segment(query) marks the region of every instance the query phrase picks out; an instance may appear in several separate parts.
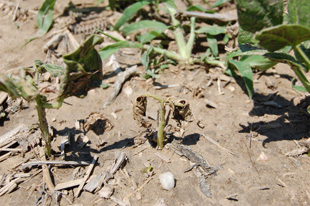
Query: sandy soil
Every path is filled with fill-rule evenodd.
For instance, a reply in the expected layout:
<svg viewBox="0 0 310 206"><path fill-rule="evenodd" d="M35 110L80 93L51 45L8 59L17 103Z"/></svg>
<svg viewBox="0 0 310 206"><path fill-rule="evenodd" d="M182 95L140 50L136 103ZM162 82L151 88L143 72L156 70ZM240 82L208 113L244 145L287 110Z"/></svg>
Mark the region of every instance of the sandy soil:
<svg viewBox="0 0 310 206"><path fill-rule="evenodd" d="M310 205L310 181L307 177L310 169L310 160L308 156L288 157L284 154L298 147L295 142L309 136L309 117L304 113L306 97L291 88L291 80L294 75L286 65L280 64L265 73L255 73L255 94L253 99L248 99L243 81L221 81L224 91L219 94L217 81L223 74L216 69L202 67L182 70L178 68L171 68L161 73L159 78L152 82L137 76L132 77L125 83L121 92L114 102L106 108L102 107L113 91L113 87L106 89L98 88L91 90L84 99L70 97L60 109L47 111L48 122L57 131L52 145L55 152L55 159L59 160L61 137L69 132L74 133L76 120L84 119L92 112L100 113L113 124L113 128L99 135L91 131L85 134L91 141L82 149L78 149L76 141L78 134L72 136L72 145L68 148L66 160L90 160L97 154L99 158L92 174L98 174L104 169L108 169L114 161L115 153L121 151L125 152L128 160L125 166L115 174L114 180L107 185L114 189L113 198L122 199L134 192L137 188L142 187L137 193L127 198L131 205L300 205ZM196 120L190 123L186 127L182 142L204 158L211 165L219 168L217 173L206 178L211 189L212 197L206 197L199 188L198 181L194 171L183 172L191 166L189 159L178 155L170 149L165 148L161 151L151 147L148 141L139 145L137 140L145 130L133 120L132 105L136 98L143 93L148 93L177 100L186 99L189 103ZM26 18L13 22L11 13L0 11L0 72L18 74L20 68L32 65L35 59L45 60L45 54L42 49L47 40L46 37L39 38L23 48L19 48L25 41L36 33L35 15L31 14ZM44 185L42 174L39 172L35 177L27 178L13 191L0 197L0 205L34 205ZM22 123L30 126L38 121L33 102L29 103L26 108L8 116L5 120L1 120L0 135L10 131ZM76 188L63 191L63 197L60 201L59 205L70 205L70 201L76 205L117 205L110 199L100 198L98 194L82 191L81 196L73 199ZM20 168L12 169L12 167L33 154L33 149L23 155L16 153L0 163L0 175L4 176L20 172ZM51 172L55 184L71 180L75 167L52 167ZM163 190L158 179L160 173L171 171L176 179L176 186L170 191ZM37 10L43 1L26 0L20 2L20 8ZM155 119L158 106L155 101L150 100L149 115ZM151 164L153 169L153 176L149 177L142 170ZM61 1L56 7L56 17L65 5L68 1ZM159 90L153 85L183 85ZM204 98L192 95L196 88L201 88ZM81 167L77 175L82 179L88 167ZM56 204L53 193L45 203ZM214 102L216 109L207 105L206 100ZM27 172L33 174L40 170L39 166ZM104 82L114 82L116 77L104 79ZM167 162L157 156L158 153L171 161ZM104 66L103 73L111 71L110 67ZM207 136L222 147L219 147L209 141ZM196 126L197 119L200 123L204 128ZM144 67L140 66L138 70L142 71Z"/></svg>

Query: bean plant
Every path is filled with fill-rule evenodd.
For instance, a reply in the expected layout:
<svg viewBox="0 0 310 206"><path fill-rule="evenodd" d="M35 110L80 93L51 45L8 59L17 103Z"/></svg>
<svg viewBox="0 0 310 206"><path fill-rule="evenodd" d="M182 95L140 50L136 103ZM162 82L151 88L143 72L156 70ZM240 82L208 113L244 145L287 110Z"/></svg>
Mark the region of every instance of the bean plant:
<svg viewBox="0 0 310 206"><path fill-rule="evenodd" d="M56 65L44 64L39 61L36 62L34 70L35 75L31 75L27 72L19 78L15 78L0 74L0 91L3 91L7 93L13 98L23 98L28 101L34 101L35 103L39 122L39 126L44 140L45 148L45 152L47 156L51 156L51 136L49 132L47 119L46 118L46 109L57 109L61 107L64 100L71 96L78 96L85 95L95 77L101 74L102 64L100 57L94 46L102 42L102 38L98 36L94 35L86 40L77 50L70 54L63 56L64 63L67 64L65 68ZM37 80L38 74L46 71L50 73L54 76L60 76L61 78L60 91L59 89L57 100L53 102L48 101L46 96L38 89L39 82Z"/></svg>
<svg viewBox="0 0 310 206"><path fill-rule="evenodd" d="M305 74L310 70L310 15L308 11L310 10L310 1L306 0L290 0L286 1L280 0L254 0L250 1L244 0L236 0L240 27L238 40L240 49L232 53L227 56L227 63L229 67L229 73L233 74L233 69L236 68L243 78L248 91L249 96L252 97L253 91L253 78L252 69L257 68L262 70L266 70L278 63L284 63L289 65L303 85L302 87L294 85L294 88L301 91L310 92L310 83ZM239 61L236 60L236 57L240 57Z"/></svg>

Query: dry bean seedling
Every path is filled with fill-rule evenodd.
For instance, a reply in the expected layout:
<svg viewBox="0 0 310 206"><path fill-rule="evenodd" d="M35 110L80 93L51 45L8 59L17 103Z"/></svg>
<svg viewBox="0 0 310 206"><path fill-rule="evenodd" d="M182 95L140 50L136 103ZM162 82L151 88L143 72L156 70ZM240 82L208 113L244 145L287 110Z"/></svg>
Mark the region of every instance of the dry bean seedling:
<svg viewBox="0 0 310 206"><path fill-rule="evenodd" d="M309 77L309 17L310 1L306 0L136 0L93 0L89 1L71 0L2 0L0 4L0 143L0 204L5 205L162 205L310 205L309 155Z"/></svg>

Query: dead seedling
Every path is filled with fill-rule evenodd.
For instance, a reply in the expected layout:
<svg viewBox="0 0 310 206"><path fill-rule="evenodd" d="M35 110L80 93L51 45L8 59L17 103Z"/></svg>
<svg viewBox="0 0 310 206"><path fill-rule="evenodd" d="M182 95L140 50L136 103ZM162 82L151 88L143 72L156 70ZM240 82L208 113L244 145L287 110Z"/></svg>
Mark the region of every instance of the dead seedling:
<svg viewBox="0 0 310 206"><path fill-rule="evenodd" d="M164 146L164 141L166 138L165 129L168 124L169 118L176 120L178 124L178 126L182 127L182 122L190 122L192 118L192 114L190 109L190 105L184 100L176 101L176 102L169 98L163 99L157 96L148 94L144 94L136 98L136 100L133 106L133 118L138 122L140 126L150 129L152 125L146 118L147 104L147 97L150 97L158 101L160 105L158 111L157 126L158 124L157 135L157 145L161 150ZM172 116L170 118L170 112L166 113L166 106L169 106L172 112Z"/></svg>

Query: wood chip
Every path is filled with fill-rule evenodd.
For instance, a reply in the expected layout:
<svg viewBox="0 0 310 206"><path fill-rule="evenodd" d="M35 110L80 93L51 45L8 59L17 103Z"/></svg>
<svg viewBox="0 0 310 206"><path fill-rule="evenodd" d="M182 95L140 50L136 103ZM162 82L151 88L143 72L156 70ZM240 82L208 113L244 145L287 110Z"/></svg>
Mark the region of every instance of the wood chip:
<svg viewBox="0 0 310 206"><path fill-rule="evenodd" d="M84 186L87 180L90 176L93 169L98 158L98 156L96 155L93 160L91 164L89 166L87 170L84 178L83 179L83 180L79 186L77 192L75 193L75 197L77 197L81 194L80 193Z"/></svg>
<svg viewBox="0 0 310 206"><path fill-rule="evenodd" d="M77 180L73 180L62 183L57 184L54 189L56 191L57 191L70 188L75 187L79 185L83 182L83 179L75 179Z"/></svg>
<svg viewBox="0 0 310 206"><path fill-rule="evenodd" d="M16 140L16 134L17 134L26 128L28 127L24 124L21 124L19 125L9 132L5 133L4 135L0 136L0 148L2 148L7 145Z"/></svg>
<svg viewBox="0 0 310 206"><path fill-rule="evenodd" d="M42 164L43 177L44 179L48 189L52 192L54 191L54 185L52 179L50 175L50 172L46 164ZM41 147L40 150L40 154L42 162L46 162L45 152L44 151L43 147Z"/></svg>

